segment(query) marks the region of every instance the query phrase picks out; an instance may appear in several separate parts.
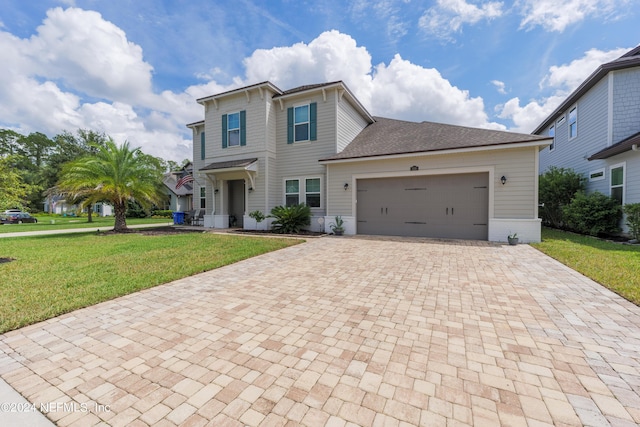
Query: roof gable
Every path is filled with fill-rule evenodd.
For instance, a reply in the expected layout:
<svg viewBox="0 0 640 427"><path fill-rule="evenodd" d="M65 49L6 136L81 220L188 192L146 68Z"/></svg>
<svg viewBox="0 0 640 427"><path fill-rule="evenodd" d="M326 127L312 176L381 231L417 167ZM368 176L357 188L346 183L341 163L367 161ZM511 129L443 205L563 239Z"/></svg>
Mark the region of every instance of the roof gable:
<svg viewBox="0 0 640 427"><path fill-rule="evenodd" d="M614 60L601 65L552 112L532 133L538 134L546 129L555 120L557 116L561 114L577 101L611 71L640 66L640 45Z"/></svg>

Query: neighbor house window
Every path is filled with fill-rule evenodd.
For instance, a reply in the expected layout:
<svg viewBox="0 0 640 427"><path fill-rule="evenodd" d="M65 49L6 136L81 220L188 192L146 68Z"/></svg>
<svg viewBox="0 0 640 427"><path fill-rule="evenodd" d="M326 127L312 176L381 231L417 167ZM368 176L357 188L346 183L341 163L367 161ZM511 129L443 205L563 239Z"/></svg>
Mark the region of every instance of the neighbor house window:
<svg viewBox="0 0 640 427"><path fill-rule="evenodd" d="M200 187L200 207L201 209L205 209L206 207L206 188L204 187Z"/></svg>
<svg viewBox="0 0 640 427"><path fill-rule="evenodd" d="M285 180L285 206L291 206L296 205L300 203L300 184L298 179L293 179L289 180Z"/></svg>
<svg viewBox="0 0 640 427"><path fill-rule="evenodd" d="M610 195L621 205L623 204L624 186L624 164L619 165L611 166L610 173Z"/></svg>
<svg viewBox="0 0 640 427"><path fill-rule="evenodd" d="M577 107L574 107L570 110L569 115L569 139L575 138L577 135Z"/></svg>
<svg viewBox="0 0 640 427"><path fill-rule="evenodd" d="M553 151L555 148L555 127L556 126L552 125L549 130L549 135L552 139L553 138L552 142L549 148L550 148L550 151Z"/></svg>
<svg viewBox="0 0 640 427"><path fill-rule="evenodd" d="M239 112L222 115L222 148L246 145L246 113L244 110Z"/></svg>
<svg viewBox="0 0 640 427"><path fill-rule="evenodd" d="M320 182L320 178L310 178L305 180L305 200L306 204L310 207L321 207Z"/></svg>
<svg viewBox="0 0 640 427"><path fill-rule="evenodd" d="M558 126L562 125L565 121L565 117L564 115L558 119L556 123Z"/></svg>
<svg viewBox="0 0 640 427"><path fill-rule="evenodd" d="M200 135L201 139L200 143L201 147L200 146L201 156L201 160L204 160L205 158L205 133L203 130Z"/></svg>
<svg viewBox="0 0 640 427"><path fill-rule="evenodd" d="M288 108L287 113L287 143L292 144L290 143L305 141L311 141L316 140L317 136L316 115L317 117L317 103L311 103L309 104Z"/></svg>
<svg viewBox="0 0 640 427"><path fill-rule="evenodd" d="M594 181L599 181L605 179L605 172L604 168L593 171L589 173L589 181L593 182Z"/></svg>

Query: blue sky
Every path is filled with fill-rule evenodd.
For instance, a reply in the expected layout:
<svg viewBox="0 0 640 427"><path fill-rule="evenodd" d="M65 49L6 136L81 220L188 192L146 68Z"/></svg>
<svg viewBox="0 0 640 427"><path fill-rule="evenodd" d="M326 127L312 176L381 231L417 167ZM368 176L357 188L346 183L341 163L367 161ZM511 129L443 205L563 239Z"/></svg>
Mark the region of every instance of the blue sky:
<svg viewBox="0 0 640 427"><path fill-rule="evenodd" d="M151 154L178 161L191 156L190 133L184 124L203 119L203 109L194 99L268 79L282 89L327 81L343 80L372 114L414 121L428 120L462 125L529 132L599 65L616 58L640 43L640 0L553 0L482 1L470 0L351 0L280 1L236 0L0 0L0 50L4 59L0 76L0 126L24 133L39 131L52 136L62 131L87 128L105 132L119 141L127 140Z"/></svg>

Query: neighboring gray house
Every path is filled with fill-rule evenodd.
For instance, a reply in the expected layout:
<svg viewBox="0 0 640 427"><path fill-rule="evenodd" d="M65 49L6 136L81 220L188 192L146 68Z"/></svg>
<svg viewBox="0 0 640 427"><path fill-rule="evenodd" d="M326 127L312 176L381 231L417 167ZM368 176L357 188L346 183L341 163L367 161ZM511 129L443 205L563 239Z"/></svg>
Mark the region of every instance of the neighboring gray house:
<svg viewBox="0 0 640 427"><path fill-rule="evenodd" d="M614 197L622 204L640 202L640 124L640 45L617 59L599 67L548 117L534 130L534 134L553 137L553 143L540 152L540 173L544 173L551 166L573 169L587 178L587 188L589 192L597 191Z"/></svg>
<svg viewBox="0 0 640 427"><path fill-rule="evenodd" d="M192 176L193 172L193 164L190 162L181 169L182 170L165 173L163 177L163 183L166 187L168 198L168 209L174 211L180 211L185 212L193 209L193 182L185 179L182 184L180 180L187 176Z"/></svg>
<svg viewBox="0 0 640 427"><path fill-rule="evenodd" d="M517 232L523 241L540 241L540 221L538 217L538 152L551 141L546 137L424 122L416 123L371 116L342 81L305 86L283 91L268 81L199 99L205 110L205 120L186 125L193 130L194 152L194 194L200 194L200 207L205 209L204 226L222 228L234 225L250 229L268 227L268 220L258 225L248 214L258 209L267 215L274 206L307 203L313 216L310 230L330 231L329 226L339 214L346 222L346 234L380 234L506 241L508 234Z"/></svg>

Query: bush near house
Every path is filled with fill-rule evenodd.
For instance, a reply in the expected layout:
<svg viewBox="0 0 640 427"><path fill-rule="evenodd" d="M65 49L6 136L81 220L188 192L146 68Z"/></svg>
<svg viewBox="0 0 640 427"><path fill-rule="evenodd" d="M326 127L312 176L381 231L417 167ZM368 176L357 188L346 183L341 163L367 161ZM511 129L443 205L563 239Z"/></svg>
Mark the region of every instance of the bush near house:
<svg viewBox="0 0 640 427"><path fill-rule="evenodd" d="M575 194L575 196L569 205L563 208L563 216L567 226L571 229L577 232L594 236L604 233L611 234L616 233L620 231L618 225L622 215L622 211L616 200L599 192L595 192L588 195L581 191Z"/></svg>
<svg viewBox="0 0 640 427"><path fill-rule="evenodd" d="M544 224L556 228L561 228L566 227L563 208L569 205L577 192L586 190L586 178L572 169L568 169L551 166L546 172L539 177L539 202L544 206L539 210Z"/></svg>
<svg viewBox="0 0 640 427"><path fill-rule="evenodd" d="M170 210L154 210L152 213L152 217L157 218L172 218L173 216L173 212Z"/></svg>
<svg viewBox="0 0 640 427"><path fill-rule="evenodd" d="M272 230L277 233L288 234L298 234L304 226L310 225L311 221L311 212L310 207L303 203L303 204L288 206L277 206L272 209L269 218L276 218L272 223Z"/></svg>
<svg viewBox="0 0 640 427"><path fill-rule="evenodd" d="M627 226L629 227L629 231L632 237L637 240L640 240L640 203L633 203L624 205L623 210L627 217L626 222Z"/></svg>

